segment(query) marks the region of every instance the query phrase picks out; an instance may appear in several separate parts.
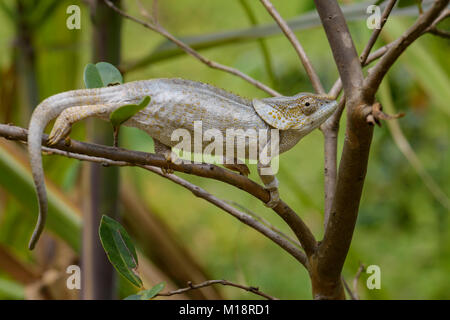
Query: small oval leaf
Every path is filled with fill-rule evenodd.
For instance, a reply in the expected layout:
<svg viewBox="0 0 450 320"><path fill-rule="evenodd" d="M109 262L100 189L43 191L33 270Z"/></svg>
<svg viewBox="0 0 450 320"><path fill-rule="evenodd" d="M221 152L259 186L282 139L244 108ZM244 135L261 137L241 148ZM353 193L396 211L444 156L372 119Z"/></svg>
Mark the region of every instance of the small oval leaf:
<svg viewBox="0 0 450 320"><path fill-rule="evenodd" d="M104 87L111 85L123 84L123 78L119 70L113 65L109 63L105 62L100 62L95 65L99 73Z"/></svg>
<svg viewBox="0 0 450 320"><path fill-rule="evenodd" d="M153 298L165 287L165 283L160 283L147 290L143 290L135 294L129 296L124 299L125 300L149 300Z"/></svg>
<svg viewBox="0 0 450 320"><path fill-rule="evenodd" d="M138 294L141 294L143 300L149 300L156 296L158 293L162 291L165 285L164 283L160 283L154 286L150 289L142 291Z"/></svg>
<svg viewBox="0 0 450 320"><path fill-rule="evenodd" d="M129 236L124 228L116 221L107 216L103 215L99 229L99 234L102 245L110 261L117 271L134 285L138 287L142 287L142 281L137 272L138 262L136 250Z"/></svg>
<svg viewBox="0 0 450 320"><path fill-rule="evenodd" d="M151 99L149 96L146 96L138 105L132 104L122 106L117 109L110 114L110 120L114 128L115 127L122 125L121 124L125 122L132 117L138 112L146 107L149 103Z"/></svg>
<svg viewBox="0 0 450 320"><path fill-rule="evenodd" d="M86 88L90 89L103 87L103 83L99 72L96 66L92 64L87 64L84 70L84 81Z"/></svg>

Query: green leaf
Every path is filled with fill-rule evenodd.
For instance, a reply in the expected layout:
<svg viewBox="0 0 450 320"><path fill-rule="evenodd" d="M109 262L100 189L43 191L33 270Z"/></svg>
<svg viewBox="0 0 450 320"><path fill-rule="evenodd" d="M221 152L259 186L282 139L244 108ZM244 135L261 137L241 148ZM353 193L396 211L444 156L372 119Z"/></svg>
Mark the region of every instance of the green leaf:
<svg viewBox="0 0 450 320"><path fill-rule="evenodd" d="M156 296L158 293L162 291L165 285L164 283L160 283L154 286L150 289L142 291L139 293L137 294L141 294L142 298L142 300L149 300Z"/></svg>
<svg viewBox="0 0 450 320"><path fill-rule="evenodd" d="M124 299L125 300L149 300L155 297L164 288L165 284L164 283L160 283L147 290L143 290L135 294L129 296Z"/></svg>
<svg viewBox="0 0 450 320"><path fill-rule="evenodd" d="M96 66L92 64L88 64L85 68L84 73L84 80L86 88L90 89L103 87L103 83L99 72Z"/></svg>
<svg viewBox="0 0 450 320"><path fill-rule="evenodd" d="M91 64L87 65L84 71L84 80L86 87L90 89L97 88L106 87L110 85L123 84L123 78L119 70L113 65L106 62L100 62L95 65Z"/></svg>
<svg viewBox="0 0 450 320"><path fill-rule="evenodd" d="M133 116L138 112L146 107L149 103L151 99L149 96L145 96L138 105L133 104L125 105L117 109L110 114L110 120L114 128L118 126L125 122Z"/></svg>
<svg viewBox="0 0 450 320"><path fill-rule="evenodd" d="M109 63L105 62L100 62L96 64L96 68L97 68L101 77L102 82L105 87L110 85L123 84L123 78L120 72L116 67Z"/></svg>
<svg viewBox="0 0 450 320"><path fill-rule="evenodd" d="M137 273L138 261L136 250L132 242L130 237L126 231L118 222L107 216L103 215L99 229L100 240L109 260L118 272L133 284L138 287L142 287L142 281Z"/></svg>

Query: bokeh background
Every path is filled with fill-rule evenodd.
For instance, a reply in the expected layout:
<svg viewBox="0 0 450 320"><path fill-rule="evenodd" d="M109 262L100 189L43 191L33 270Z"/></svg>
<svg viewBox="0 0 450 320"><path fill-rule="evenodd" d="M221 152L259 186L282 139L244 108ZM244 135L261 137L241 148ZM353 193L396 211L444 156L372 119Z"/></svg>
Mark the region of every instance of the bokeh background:
<svg viewBox="0 0 450 320"><path fill-rule="evenodd" d="M436 194L450 195L449 122L450 111L449 60L449 41L426 34L407 49L386 77L377 96L388 112L405 112L405 117L375 130L368 171L353 241L342 276L351 283L360 264L381 266L381 290L368 290L365 285L368 274L361 274L359 293L363 299L450 299L450 224L448 210ZM184 189L154 174L135 168L120 168L122 187L128 191L128 205L121 205L125 227L132 235L146 262L148 284L163 282L173 288L186 286L176 275L182 264L168 268L166 255L188 254L191 261L210 279L225 279L253 286L282 299L311 299L311 287L306 270L277 246L250 228ZM1 138L0 143L0 299L19 299L37 297L42 286L52 286L66 277L65 266L76 263L80 247L81 208L85 200L82 162L58 156L45 156L45 173L51 182L50 201L54 204L47 228L47 235L36 252L27 251L27 243L36 219L36 200L32 186L24 145ZM92 28L88 6L82 1L64 1L0 0L0 122L27 127L32 109L45 98L60 92L84 87L83 69L92 59ZM200 51L208 58L239 69L286 95L313 90L298 58L286 38L278 32L267 36L262 43L247 34L253 23L241 1L159 0L159 22L178 38L197 36L194 40L206 42L205 35L213 35L213 45ZM170 55L170 46L163 37L130 21L123 21L121 54L123 71L145 57L151 57L147 62L125 73L125 81L163 77L179 77L206 82L247 97L267 97L265 93L236 77L209 68L186 54ZM317 130L306 137L291 151L281 156L279 177L281 196L309 225L319 240L323 235L323 135ZM315 19L295 31L325 86L328 90L338 76L325 34ZM185 178L223 199L245 206L289 234L289 230L281 219L255 199L222 183L180 174ZM417 6L411 5L407 14L394 14L385 27L376 48L398 37L418 16ZM136 150L153 151L153 142L145 133L125 127L121 132L121 146ZM290 20L314 11L313 1L272 1L284 18ZM360 53L372 32L366 26L364 7L349 24L357 48ZM81 30L68 30L66 9L71 3L81 6ZM246 1L257 24L268 25L274 22L258 1ZM258 297L236 289L220 287L215 294L231 299L254 299ZM145 221L158 221L162 235L149 234L136 219L138 214ZM76 139L86 140L86 124L76 124L71 136ZM133 0L125 0L123 5L134 15L142 17L138 3ZM409 143L413 154L406 158L393 137L393 131L400 143ZM158 250L158 239L176 244L178 250ZM241 30L235 40L221 41L220 33ZM74 298L73 293L55 291L45 297ZM123 296L134 290L119 281L119 293ZM357 8L360 2L348 0L339 2L347 8ZM345 121L343 116L338 150L342 147ZM250 166L252 178L258 181L255 166ZM151 11L151 1L141 1Z"/></svg>

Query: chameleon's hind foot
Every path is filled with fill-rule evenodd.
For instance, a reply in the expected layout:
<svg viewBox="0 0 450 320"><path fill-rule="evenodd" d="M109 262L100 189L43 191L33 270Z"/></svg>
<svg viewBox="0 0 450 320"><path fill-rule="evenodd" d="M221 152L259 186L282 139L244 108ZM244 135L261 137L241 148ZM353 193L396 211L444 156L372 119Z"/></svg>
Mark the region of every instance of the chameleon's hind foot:
<svg viewBox="0 0 450 320"><path fill-rule="evenodd" d="M269 202L265 203L265 206L270 208L274 208L279 204L280 200L278 189L268 189L268 190L270 193L270 198Z"/></svg>
<svg viewBox="0 0 450 320"><path fill-rule="evenodd" d="M48 139L48 145L51 146L56 144L60 141L64 139L67 140L68 137L71 131L71 124L64 112L56 119L56 121L52 129Z"/></svg>
<svg viewBox="0 0 450 320"><path fill-rule="evenodd" d="M53 145L64 139L68 137L70 133L72 124L84 119L94 116L106 115L114 109L115 105L86 105L84 106L78 106L70 107L61 112L57 118L48 139L48 144Z"/></svg>
<svg viewBox="0 0 450 320"><path fill-rule="evenodd" d="M227 168L228 169L238 172L242 175L247 176L250 174L250 171L247 165L245 164L239 164L235 163L237 164L224 164L223 166Z"/></svg>

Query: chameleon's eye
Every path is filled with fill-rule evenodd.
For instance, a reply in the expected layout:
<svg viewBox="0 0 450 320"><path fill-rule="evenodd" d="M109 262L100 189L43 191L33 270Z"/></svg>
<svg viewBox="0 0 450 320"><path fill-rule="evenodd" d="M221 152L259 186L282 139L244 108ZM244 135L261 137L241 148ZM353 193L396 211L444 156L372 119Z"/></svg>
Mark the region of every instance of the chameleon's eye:
<svg viewBox="0 0 450 320"><path fill-rule="evenodd" d="M305 97L302 102L300 106L301 110L304 115L308 116L312 114L316 111L316 106L314 102L311 97Z"/></svg>

